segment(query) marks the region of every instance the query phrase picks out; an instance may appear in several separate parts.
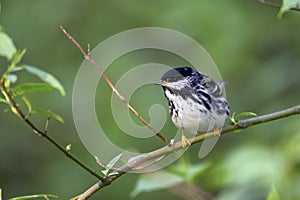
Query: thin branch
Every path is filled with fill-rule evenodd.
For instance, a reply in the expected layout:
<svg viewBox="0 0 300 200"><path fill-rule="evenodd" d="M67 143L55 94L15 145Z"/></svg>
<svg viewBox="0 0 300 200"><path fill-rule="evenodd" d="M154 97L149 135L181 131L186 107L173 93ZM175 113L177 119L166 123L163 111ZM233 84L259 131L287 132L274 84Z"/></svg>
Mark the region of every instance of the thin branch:
<svg viewBox="0 0 300 200"><path fill-rule="evenodd" d="M283 5L271 2L264 0L257 0L257 2L258 2L265 5L272 7L281 8L282 6ZM290 10L293 10L300 11L300 8L297 8L293 7L295 8L290 8Z"/></svg>
<svg viewBox="0 0 300 200"><path fill-rule="evenodd" d="M74 155L65 149L65 147L63 146L57 141L54 138L47 134L47 133L49 118L47 119L46 124L45 131L42 131L33 124L24 114L17 105L5 86L4 81L4 79L0 79L0 84L2 92L5 97L10 104L11 108L15 114L19 116L24 122L30 126L33 131L46 139L68 157L76 163L81 167L97 178L103 182L107 182L105 181L107 180L100 175L94 170L89 167L83 162L80 160Z"/></svg>
<svg viewBox="0 0 300 200"><path fill-rule="evenodd" d="M110 80L104 72L96 62L91 57L88 50L88 53L86 53L77 41L61 26L61 29L62 31L71 41L79 50L86 60L89 62L97 69L108 84L112 90L118 97L128 108L142 123L146 126L157 136L166 144L168 144L168 142L166 138L165 138L144 119L128 102L123 95L121 95L117 89L114 86Z"/></svg>
<svg viewBox="0 0 300 200"><path fill-rule="evenodd" d="M44 133L47 134L48 132L49 125L50 119L51 119L49 114L48 113L47 119L45 124Z"/></svg>
<svg viewBox="0 0 300 200"><path fill-rule="evenodd" d="M172 153L183 148L180 141L171 146L166 146L164 147L138 157L131 159L131 161L122 166L111 175L106 178L106 182L100 181L92 186L82 194L72 199L74 200L83 200L87 199L97 191L106 186L110 184L115 180L124 174L128 171L156 158ZM268 122L298 114L300 114L300 105L298 105L293 107L283 110L251 118L240 120L235 124L226 126L222 130L221 134L229 133L229 132L240 129L244 129L255 125ZM201 134L189 140L192 145L200 142L209 137L214 137L214 132L209 132L207 133Z"/></svg>

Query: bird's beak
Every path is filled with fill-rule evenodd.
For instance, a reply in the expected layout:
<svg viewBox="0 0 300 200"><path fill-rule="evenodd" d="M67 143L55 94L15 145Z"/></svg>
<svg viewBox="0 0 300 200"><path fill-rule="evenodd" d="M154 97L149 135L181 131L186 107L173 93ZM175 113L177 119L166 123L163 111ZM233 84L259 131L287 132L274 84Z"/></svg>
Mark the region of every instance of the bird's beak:
<svg viewBox="0 0 300 200"><path fill-rule="evenodd" d="M155 82L152 84L157 85L161 85L162 86L167 84L167 82L165 81L160 80Z"/></svg>

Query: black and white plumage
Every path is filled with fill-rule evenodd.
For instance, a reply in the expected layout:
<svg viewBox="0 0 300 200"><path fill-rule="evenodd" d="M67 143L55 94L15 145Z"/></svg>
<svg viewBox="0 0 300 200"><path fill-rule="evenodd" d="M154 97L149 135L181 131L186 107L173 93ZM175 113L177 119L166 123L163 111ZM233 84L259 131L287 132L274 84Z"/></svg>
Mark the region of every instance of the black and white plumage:
<svg viewBox="0 0 300 200"><path fill-rule="evenodd" d="M156 83L163 87L164 93L169 103L169 111L173 122L177 127L182 129L182 146L185 147L189 142L184 135L184 129L185 129L194 134L201 132L205 132L213 130L217 132L219 128L223 127L225 119L229 116L229 105L225 98L223 97L221 89L224 85L224 82L216 83L213 79L206 75L187 67L182 67L169 70L162 76L161 80Z"/></svg>

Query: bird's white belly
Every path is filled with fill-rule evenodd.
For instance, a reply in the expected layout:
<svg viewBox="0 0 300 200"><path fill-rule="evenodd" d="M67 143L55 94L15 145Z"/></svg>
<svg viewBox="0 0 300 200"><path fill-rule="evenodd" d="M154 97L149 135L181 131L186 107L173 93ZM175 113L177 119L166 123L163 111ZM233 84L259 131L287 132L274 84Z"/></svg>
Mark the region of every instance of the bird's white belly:
<svg viewBox="0 0 300 200"><path fill-rule="evenodd" d="M203 132L212 131L215 126L219 127L219 128L223 127L225 119L227 118L227 115L217 115L215 111L214 110L210 111L206 110L204 106L202 105L197 104L191 100L189 98L186 105L185 106L182 101L180 105L176 104L174 105L178 112L178 114L176 117L174 116L171 118L176 127L183 128L193 134L197 134L199 132Z"/></svg>

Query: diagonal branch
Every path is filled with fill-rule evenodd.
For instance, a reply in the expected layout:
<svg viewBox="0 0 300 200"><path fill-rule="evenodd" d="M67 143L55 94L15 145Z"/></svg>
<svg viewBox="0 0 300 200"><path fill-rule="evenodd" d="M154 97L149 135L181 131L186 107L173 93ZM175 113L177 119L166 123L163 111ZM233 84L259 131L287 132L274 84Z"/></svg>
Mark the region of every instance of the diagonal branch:
<svg viewBox="0 0 300 200"><path fill-rule="evenodd" d="M76 163L81 167L100 180L106 183L106 179L104 178L100 175L94 170L89 167L88 166L69 151L57 141L54 138L47 134L48 129L49 117L47 119L45 127L45 131L41 131L21 110L6 88L4 82L4 78L0 79L0 84L1 90L6 99L9 103L13 112L21 118L24 122L30 126L33 131L46 139L68 157Z"/></svg>
<svg viewBox="0 0 300 200"><path fill-rule="evenodd" d="M180 142L178 142L173 145L164 147L135 158L131 159L131 161L122 166L116 170L110 176L106 177L106 181L100 181L92 186L82 194L72 199L75 200L83 200L87 199L96 192L102 188L108 185L131 169L135 168L142 165L142 164L152 160L159 157L167 155L183 148ZM244 129L255 125L264 123L287 117L298 114L300 114L300 105L299 105L283 110L251 118L240 120L235 124L226 126L222 130L221 134L229 133L229 132L240 129ZM204 140L205 138L214 137L214 132L209 132L207 133L201 134L189 140L192 145L200 142Z"/></svg>
<svg viewBox="0 0 300 200"><path fill-rule="evenodd" d="M271 7L280 8L283 6L280 4L275 3L264 0L258 0L256 1L260 3ZM300 11L300 8L295 7L293 8L289 8L292 10Z"/></svg>
<svg viewBox="0 0 300 200"><path fill-rule="evenodd" d="M168 144L168 142L166 138L165 138L144 119L129 103L125 98L124 96L119 93L119 92L114 86L111 82L110 80L105 73L101 68L95 61L95 60L91 58L90 54L90 50L88 50L88 53L86 53L77 41L61 26L61 29L62 31L71 41L79 50L86 60L89 62L97 69L108 84L112 90L117 96L127 107L142 123L146 126L157 136L166 144Z"/></svg>

